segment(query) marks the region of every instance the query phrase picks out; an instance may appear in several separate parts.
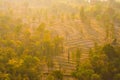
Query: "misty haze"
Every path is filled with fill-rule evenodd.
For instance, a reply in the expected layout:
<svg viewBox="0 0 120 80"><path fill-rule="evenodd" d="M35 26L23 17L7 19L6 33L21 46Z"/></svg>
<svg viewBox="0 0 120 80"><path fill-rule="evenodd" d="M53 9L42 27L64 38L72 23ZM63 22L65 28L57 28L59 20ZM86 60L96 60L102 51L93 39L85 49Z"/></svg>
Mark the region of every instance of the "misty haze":
<svg viewBox="0 0 120 80"><path fill-rule="evenodd" d="M120 0L0 0L0 80L120 80Z"/></svg>

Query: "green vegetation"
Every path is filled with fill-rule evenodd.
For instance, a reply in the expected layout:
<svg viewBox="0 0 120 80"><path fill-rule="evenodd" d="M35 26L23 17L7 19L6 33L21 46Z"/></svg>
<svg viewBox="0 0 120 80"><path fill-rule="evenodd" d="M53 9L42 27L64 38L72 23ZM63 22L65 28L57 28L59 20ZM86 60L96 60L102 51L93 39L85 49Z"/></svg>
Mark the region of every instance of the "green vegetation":
<svg viewBox="0 0 120 80"><path fill-rule="evenodd" d="M0 80L58 80L63 80L67 77L78 80L120 80L120 37L119 39L120 33L120 2L114 1L115 0L103 1L96 0L93 2L91 1L90 3L85 0L56 0L58 1L52 0L50 2L47 0L25 1L11 0L11 2L6 0L1 0L0 3Z"/></svg>
<svg viewBox="0 0 120 80"><path fill-rule="evenodd" d="M1 36L0 41L0 78L2 80L39 80L41 76L41 72L43 68L45 63L48 64L48 67L52 67L53 66L51 63L53 57L58 55L61 54L63 46L62 45L62 38L58 37L58 36L53 38L53 37L50 36L50 32L44 29L45 25L44 23L41 23L40 26L33 31L33 30L31 31L29 27L26 26L19 22L19 25L16 21L12 22L9 20L8 19L4 20L6 18L4 17L0 19L5 21L1 24L0 29L1 27L0 32ZM11 23L9 25L9 22L11 22ZM9 18L8 16L7 18Z"/></svg>
<svg viewBox="0 0 120 80"><path fill-rule="evenodd" d="M102 46L104 47L98 46L98 49L95 49L94 47L94 49L90 51L90 62L85 62L83 65L82 63L78 66L77 67L76 71L75 71L71 74L79 80L117 80L117 79L119 80L120 66L120 62L119 64L120 58L120 50L119 52L120 48L118 47L113 47L112 45L108 44L106 45Z"/></svg>

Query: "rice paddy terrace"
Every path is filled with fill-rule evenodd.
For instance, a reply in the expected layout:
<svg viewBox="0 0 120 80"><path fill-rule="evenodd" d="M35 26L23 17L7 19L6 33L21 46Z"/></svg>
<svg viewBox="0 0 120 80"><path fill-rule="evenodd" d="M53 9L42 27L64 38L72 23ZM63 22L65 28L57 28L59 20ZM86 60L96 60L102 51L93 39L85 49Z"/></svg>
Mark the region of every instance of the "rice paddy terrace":
<svg viewBox="0 0 120 80"><path fill-rule="evenodd" d="M75 80L72 74L72 73L76 71L77 72L78 67L80 67L88 62L92 65L92 61L91 60L92 56L90 56L90 50L95 47L95 45L101 46L109 43L110 44L114 46L120 45L120 27L119 23L120 17L119 12L120 12L119 8L119 4L114 3L112 4L108 2L104 3L104 1L98 4L92 3L85 2L87 3L85 3L78 0L30 0L32 1L26 0L21 1L15 0L11 0L13 1L9 2L6 0L1 0L0 3L1 18L3 18L3 22L0 23L3 24L9 24L7 25L13 26L20 25L21 30L22 31L17 33L19 26L17 28L15 27L15 32L10 31L10 33L14 33L11 35L13 39L18 45L17 40L21 42L20 46L24 48L25 46L25 51L23 52L29 53L33 53L31 54L22 55L26 56L25 59L20 59L20 60L23 60L24 62L27 56L31 56L30 61L33 55L34 51L35 52L35 56L39 59L38 62L40 63L37 68L33 68L30 66L31 70L35 69L34 71L39 73L41 80L46 80L46 79L49 75L52 76L54 71L58 71L62 72L63 76L63 80ZM41 33L44 34L45 32L45 40L49 39L50 36L50 46L44 47L44 44L42 44ZM56 35L57 37L58 35L57 39L62 40L61 42L58 41L59 44L63 41L62 47L62 49L60 44L59 49L56 49L56 45L57 41L55 40L54 42L54 38L56 39ZM41 48L39 49L33 49L32 51L28 51L34 47L27 47L30 45L25 44L27 41L31 41L30 46L33 46L33 41L35 45L35 48ZM20 37L16 38L16 33L21 35L24 37ZM27 40L27 35L23 36L25 32L27 34L28 34L30 39ZM9 40L9 36L5 34L5 38ZM1 80L1 76L3 77L2 80L7 76L4 76L0 75L0 80ZM16 53L19 53L16 51L18 51L16 47L15 46ZM18 63L20 57L18 55ZM31 76L27 76L32 80ZM16 22L15 25L11 22ZM21 77L22 80L22 74L20 73ZM9 27L13 29L14 29L14 27ZM31 62L32 65L35 62ZM7 68L5 71L3 70L6 73ZM9 73L11 75L15 75L10 73ZM38 54L40 54L39 58L38 55ZM41 54L45 54L46 55L41 55ZM5 40L1 40L1 42L3 41ZM49 61L50 59L50 63L49 65ZM1 63L5 65L7 64ZM40 28L39 30L37 29ZM1 34L0 37L2 36ZM43 41L44 43L44 38ZM44 59L45 56L45 61ZM1 74L1 70L0 73Z"/></svg>
<svg viewBox="0 0 120 80"><path fill-rule="evenodd" d="M54 57L53 61L54 67L53 67L50 69L51 71L58 70L62 71L64 75L65 80L66 79L70 79L73 80L72 76L71 75L72 72L76 70L77 63L75 59L73 57L73 52L78 49L82 50L81 51L80 59L80 63L85 63L83 62L89 61L89 50L94 47L95 43L99 43L97 44L101 45L105 43L106 43L106 30L104 27L100 26L100 25L96 20L92 19L91 18L90 25L87 25L82 22L81 19L76 19L72 20L66 21L63 22L58 20L52 23L54 24L50 25L48 24L46 27L46 29L50 31L53 36L58 36L63 37L64 41L63 39L64 47L63 53L62 53L58 56ZM118 26L116 26L115 29L114 34L117 40L117 44L118 43L120 42L120 37L119 39L120 33L120 27ZM46 66L44 71L43 72L43 73L48 75L51 72L47 69L49 68ZM111 39L108 41L107 42L111 43L114 40L112 39ZM37 26L37 24L35 21L33 25L36 24Z"/></svg>
<svg viewBox="0 0 120 80"><path fill-rule="evenodd" d="M60 55L55 57L54 60L54 62L55 68L53 69L60 70L64 73L65 76L69 76L70 79L70 76L72 72L72 71L76 70L76 66L77 66L76 62L72 57L72 52L74 52L74 50L79 49L81 50L80 62L82 63L86 61L87 59L89 62L89 50L94 47L94 44L97 43L101 43L100 45L104 44L105 42L106 32L105 34L105 29L97 24L98 23L94 20L91 21L91 26L83 25L85 24L80 21L82 20L73 20L73 21L65 23L56 22L55 25L57 26L48 27L48 31L49 30L54 34L61 36L64 38L64 52ZM115 34L117 39L119 40L120 38L119 39L120 33L120 27L115 27L115 32L116 32ZM119 42L118 40L117 42Z"/></svg>

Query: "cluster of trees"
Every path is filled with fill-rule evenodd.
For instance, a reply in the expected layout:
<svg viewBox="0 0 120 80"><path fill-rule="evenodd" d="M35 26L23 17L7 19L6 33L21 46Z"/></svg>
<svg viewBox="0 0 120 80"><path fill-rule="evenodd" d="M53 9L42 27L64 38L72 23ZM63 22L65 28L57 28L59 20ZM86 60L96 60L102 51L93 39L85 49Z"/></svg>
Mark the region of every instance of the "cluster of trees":
<svg viewBox="0 0 120 80"><path fill-rule="evenodd" d="M41 77L43 68L46 66L51 67L53 57L62 53L63 49L63 39L57 36L53 37L49 31L44 28L46 27L45 23L39 23L41 24L37 27L33 29L35 30L32 29L28 26L22 23L21 20L15 20L10 16L5 15L1 15L0 18L0 80L39 80L43 77Z"/></svg>
<svg viewBox="0 0 120 80"><path fill-rule="evenodd" d="M62 12L59 12L59 7L54 8L54 6L53 5L53 10L46 9L40 10L38 8L34 14L34 9L30 9L27 5L23 13L23 15L22 13L19 20L17 16L14 12L16 10L9 9L7 9L11 11L2 12L1 10L0 17L0 80L41 80L43 75L42 72L46 65L48 67L48 71L54 70L54 62L53 58L58 55L62 53L63 53L63 40L61 37L57 36L53 36L51 32L47 30L46 31L46 26L45 22L51 26L56 26L54 23L58 22L63 23L66 25L66 23L70 22L71 23L75 19L79 21L81 20L83 24L86 24L88 26L92 26L91 24L91 20L94 19L98 22L101 27L105 27L106 31L106 39L114 39L115 37L114 31L115 33L114 27L120 25L120 11L119 7L120 3L115 3L114 1L114 4L110 3L96 2L96 4L91 4L93 5L86 3L82 4L82 7L72 5L72 8L70 5L66 7L66 11L63 10L65 8L62 8ZM75 70L72 74L76 79L81 80L120 80L120 47L118 46L114 46L110 44L107 44L103 46L98 46L96 45L94 49L90 50L90 59L88 62L84 63L79 63L82 62L78 60L80 60L81 50L77 49L76 48L75 56L75 60L77 63L76 72ZM62 80L63 76L62 72L58 71L53 71L52 73L47 76L47 80ZM78 28L81 25L75 25L75 23L73 23L72 27ZM37 27L31 24L35 21L38 22ZM55 12L54 14L55 10L57 10L56 13ZM69 11L70 8L71 14ZM31 10L33 13L30 13Z"/></svg>
<svg viewBox="0 0 120 80"><path fill-rule="evenodd" d="M55 71L54 71L50 74L47 76L46 80L63 80L63 73L61 71L57 70Z"/></svg>
<svg viewBox="0 0 120 80"><path fill-rule="evenodd" d="M81 64L80 62L79 65L78 67L77 65L76 71L75 71L71 74L79 80L120 80L120 62L119 64L120 60L120 47L118 46L114 46L110 44L107 44L103 46L95 46L93 50L92 48L89 53L90 55L90 61L87 62L86 60L86 62Z"/></svg>

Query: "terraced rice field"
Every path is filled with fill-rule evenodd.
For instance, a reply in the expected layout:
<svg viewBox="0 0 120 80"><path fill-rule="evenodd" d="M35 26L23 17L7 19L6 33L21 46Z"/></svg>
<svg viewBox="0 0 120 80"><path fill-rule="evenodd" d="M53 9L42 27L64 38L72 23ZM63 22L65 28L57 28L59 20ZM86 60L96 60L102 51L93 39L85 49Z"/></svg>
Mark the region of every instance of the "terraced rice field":
<svg viewBox="0 0 120 80"><path fill-rule="evenodd" d="M89 50L94 47L94 44L97 43L101 43L101 46L104 42L105 38L106 34L105 36L105 31L103 27L101 27L96 23L98 22L93 21L91 22L91 26L87 26L82 23L81 20L75 20L73 21L70 22L72 23L68 23L67 21L66 25L64 25L65 23L56 22L55 26L47 27L48 30L52 32L52 33L60 36L64 38L64 53L63 53L55 58L54 61L55 66L56 68L54 69L59 69L63 70L65 74L70 74L74 69L75 71L77 64L76 66L76 61L72 59L71 55L72 51L72 50L77 49L83 50L82 51L82 55L81 53L80 61L83 62L87 60L89 60Z"/></svg>

